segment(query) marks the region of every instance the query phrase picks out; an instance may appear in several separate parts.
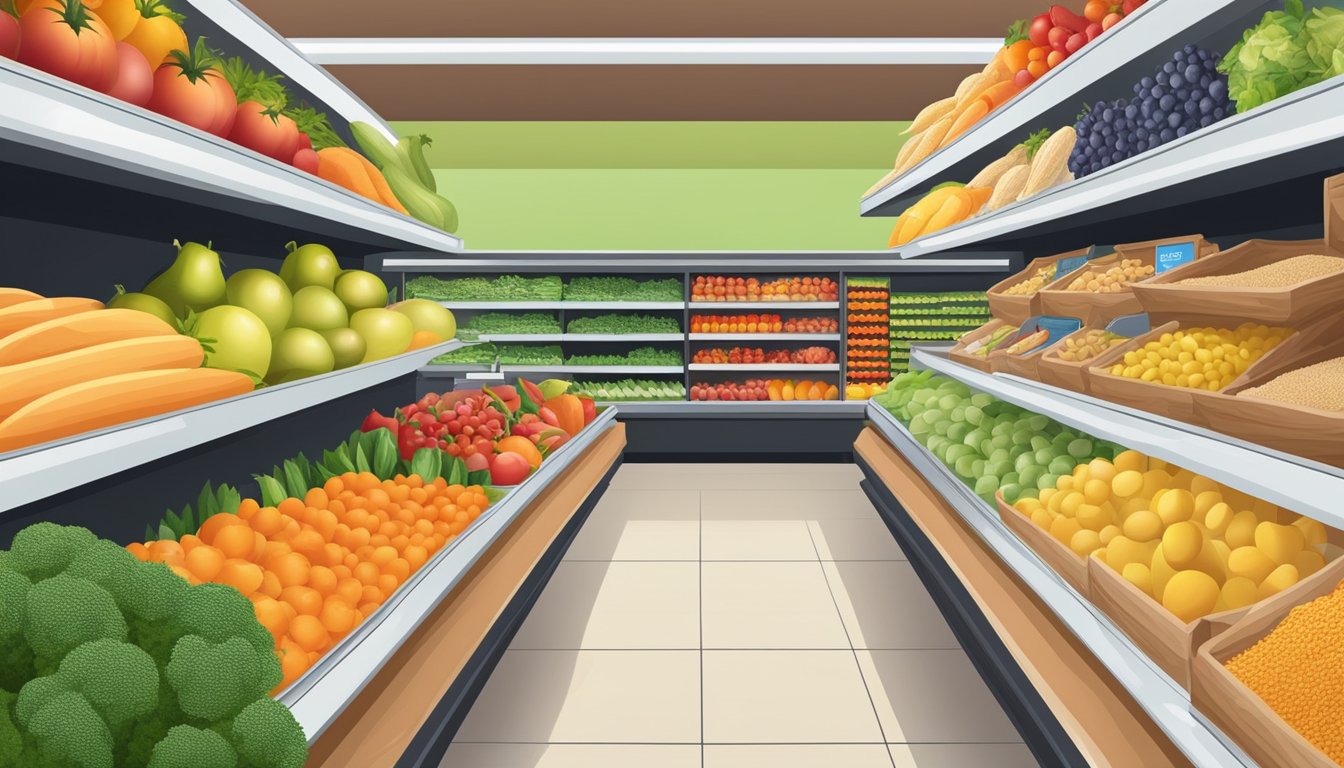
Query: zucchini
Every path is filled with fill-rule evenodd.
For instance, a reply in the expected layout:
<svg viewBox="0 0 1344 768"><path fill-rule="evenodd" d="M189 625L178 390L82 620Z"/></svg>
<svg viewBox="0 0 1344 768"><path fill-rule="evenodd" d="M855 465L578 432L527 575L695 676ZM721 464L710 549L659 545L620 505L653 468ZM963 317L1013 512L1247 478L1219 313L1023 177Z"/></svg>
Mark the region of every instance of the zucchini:
<svg viewBox="0 0 1344 768"><path fill-rule="evenodd" d="M444 213L437 200L438 196L426 189L397 164L392 164L382 170L390 188L411 216L432 226L447 230ZM456 221L451 222L455 229Z"/></svg>

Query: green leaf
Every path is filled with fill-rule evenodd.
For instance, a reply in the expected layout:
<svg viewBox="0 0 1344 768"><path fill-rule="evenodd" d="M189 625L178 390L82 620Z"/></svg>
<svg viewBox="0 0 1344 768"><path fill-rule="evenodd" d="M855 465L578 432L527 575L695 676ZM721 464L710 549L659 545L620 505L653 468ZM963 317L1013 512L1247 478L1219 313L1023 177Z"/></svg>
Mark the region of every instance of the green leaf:
<svg viewBox="0 0 1344 768"><path fill-rule="evenodd" d="M462 459L455 457L449 457L451 463L444 469L443 475L448 485L467 485L469 474L467 471L465 463Z"/></svg>
<svg viewBox="0 0 1344 768"><path fill-rule="evenodd" d="M150 542L158 539L158 535L153 526L147 525L145 531L144 543L148 544Z"/></svg>
<svg viewBox="0 0 1344 768"><path fill-rule="evenodd" d="M443 466L442 451L436 448L420 448L414 452L412 459L409 465L409 473L417 475L426 482L431 482L439 477Z"/></svg>
<svg viewBox="0 0 1344 768"><path fill-rule="evenodd" d="M279 477L283 479L288 496L303 499L310 487L305 475L294 460L286 460L283 464L283 469Z"/></svg>
<svg viewBox="0 0 1344 768"><path fill-rule="evenodd" d="M219 510L232 513L236 513L241 504L241 495L237 489L231 486L226 485L222 485L217 489L218 505Z"/></svg>
<svg viewBox="0 0 1344 768"><path fill-rule="evenodd" d="M381 479L389 479L394 476L398 461L398 451L394 439L388 429L380 429L370 433L376 435L373 441L372 460L374 474Z"/></svg>
<svg viewBox="0 0 1344 768"><path fill-rule="evenodd" d="M327 467L320 464L316 466L316 472L321 483L325 484L326 481L336 476L334 473L327 469Z"/></svg>
<svg viewBox="0 0 1344 768"><path fill-rule="evenodd" d="M355 449L354 464L357 472L372 472L372 467L364 450L362 445L357 445Z"/></svg>
<svg viewBox="0 0 1344 768"><path fill-rule="evenodd" d="M161 523L159 527L158 540L172 541L176 541L177 538L173 530L165 523Z"/></svg>
<svg viewBox="0 0 1344 768"><path fill-rule="evenodd" d="M218 512L217 504L214 492L209 482L206 482L198 496L196 507L200 512L202 519L206 519Z"/></svg>
<svg viewBox="0 0 1344 768"><path fill-rule="evenodd" d="M477 470L467 474L465 485L479 485L486 486L490 481L490 475L489 470ZM465 470L465 465L462 466Z"/></svg>
<svg viewBox="0 0 1344 768"><path fill-rule="evenodd" d="M259 486L262 498L262 506L277 506L288 497L281 483L275 477L264 475L253 476Z"/></svg>
<svg viewBox="0 0 1344 768"><path fill-rule="evenodd" d="M165 515L162 524L175 533L181 531L182 527L182 520L177 513L170 510Z"/></svg>
<svg viewBox="0 0 1344 768"><path fill-rule="evenodd" d="M491 486L486 486L483 491L491 504L497 503L499 501L507 495L507 491Z"/></svg>

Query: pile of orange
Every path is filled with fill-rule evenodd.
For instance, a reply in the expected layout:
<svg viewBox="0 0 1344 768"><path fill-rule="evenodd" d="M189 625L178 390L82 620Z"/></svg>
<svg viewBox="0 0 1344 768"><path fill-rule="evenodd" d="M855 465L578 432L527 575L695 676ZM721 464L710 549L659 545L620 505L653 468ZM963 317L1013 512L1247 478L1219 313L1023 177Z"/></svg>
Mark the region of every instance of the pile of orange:
<svg viewBox="0 0 1344 768"><path fill-rule="evenodd" d="M232 585L254 603L258 620L274 634L284 677L277 691L289 685L371 613L436 552L476 520L489 503L482 486L447 485L441 477L427 484L417 475L381 481L371 473L346 473L310 490L303 499L288 498L275 507L262 507L253 499L244 499L236 514L223 513L207 518L196 535L186 535L180 540L128 545L128 549L142 560L163 562L190 583L214 582Z"/></svg>

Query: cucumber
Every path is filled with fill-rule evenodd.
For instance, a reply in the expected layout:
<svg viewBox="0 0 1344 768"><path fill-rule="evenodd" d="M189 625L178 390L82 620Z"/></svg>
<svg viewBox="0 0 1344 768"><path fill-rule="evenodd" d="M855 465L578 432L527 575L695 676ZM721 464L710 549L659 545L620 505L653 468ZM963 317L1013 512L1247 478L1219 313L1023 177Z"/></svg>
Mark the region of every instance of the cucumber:
<svg viewBox="0 0 1344 768"><path fill-rule="evenodd" d="M457 211L454 205L446 198L435 193L429 193L433 196L433 201L439 209L443 224L442 228L449 233L455 233L459 224L459 220Z"/></svg>
<svg viewBox="0 0 1344 768"><path fill-rule="evenodd" d="M433 192L437 191L435 179L422 150L433 142L427 135L412 136L403 137L397 142L396 150L403 163L428 190Z"/></svg>
<svg viewBox="0 0 1344 768"><path fill-rule="evenodd" d="M397 167L408 173L415 173L412 169L404 167L396 149L378 129L367 123L357 121L349 123L353 138L361 151L375 166L386 173L390 166Z"/></svg>
<svg viewBox="0 0 1344 768"><path fill-rule="evenodd" d="M437 195L426 189L398 165L394 164L382 169L389 186L395 195L412 217L438 228L447 230L442 210L436 201ZM456 221L452 224L456 227Z"/></svg>

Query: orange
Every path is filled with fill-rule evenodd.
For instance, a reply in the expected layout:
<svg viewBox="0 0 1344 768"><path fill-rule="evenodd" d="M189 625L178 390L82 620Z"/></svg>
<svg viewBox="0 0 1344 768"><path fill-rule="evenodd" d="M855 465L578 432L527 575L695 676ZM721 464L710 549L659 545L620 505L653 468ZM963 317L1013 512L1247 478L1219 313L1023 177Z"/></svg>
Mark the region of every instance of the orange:
<svg viewBox="0 0 1344 768"><path fill-rule="evenodd" d="M308 559L302 554L295 552L289 552L268 561L268 569L275 573L282 587L289 587L306 584L309 578L311 565Z"/></svg>
<svg viewBox="0 0 1344 768"><path fill-rule="evenodd" d="M320 508L325 508L329 502L329 496L324 488L313 488L308 491L304 498L304 502L307 507Z"/></svg>
<svg viewBox="0 0 1344 768"><path fill-rule="evenodd" d="M330 638L327 630L316 616L308 615L299 615L292 620L289 629L289 636L305 651L319 651L329 646Z"/></svg>
<svg viewBox="0 0 1344 768"><path fill-rule="evenodd" d="M293 615L282 603L269 597L262 597L254 603L254 609L258 620L275 638L281 638L287 631Z"/></svg>
<svg viewBox="0 0 1344 768"><path fill-rule="evenodd" d="M349 603L339 598L333 598L326 601L319 615L319 619L326 630L334 635L343 635L355 627L355 610Z"/></svg>
<svg viewBox="0 0 1344 768"><path fill-rule="evenodd" d="M219 513L205 520L200 527L197 534L204 543L212 543L216 534L224 527L244 524L239 516L229 513Z"/></svg>
<svg viewBox="0 0 1344 768"><path fill-rule="evenodd" d="M275 507L262 507L254 514L249 522L252 529L268 537L279 531L283 524L283 518Z"/></svg>
<svg viewBox="0 0 1344 768"><path fill-rule="evenodd" d="M408 560L398 557L385 565L383 571L395 577L399 583L406 580L412 570Z"/></svg>
<svg viewBox="0 0 1344 768"><path fill-rule="evenodd" d="M309 573L308 585L319 593L324 596L330 595L336 588L338 579L335 573L329 568L319 565L311 566Z"/></svg>
<svg viewBox="0 0 1344 768"><path fill-rule="evenodd" d="M150 543L147 547L148 556L150 561L156 562L179 561L183 555L182 547L176 541L166 540L158 540Z"/></svg>
<svg viewBox="0 0 1344 768"><path fill-rule="evenodd" d="M415 545L408 545L403 554L412 571L418 570L428 559L428 552L424 547Z"/></svg>
<svg viewBox="0 0 1344 768"><path fill-rule="evenodd" d="M366 586L362 588L361 599L364 604L380 605L383 599L383 594L377 586Z"/></svg>
<svg viewBox="0 0 1344 768"><path fill-rule="evenodd" d="M357 579L351 578L346 578L340 580L333 595L352 605L357 604L361 600L364 587Z"/></svg>
<svg viewBox="0 0 1344 768"><path fill-rule="evenodd" d="M411 341L408 350L415 350L435 345L444 341L440 336L432 331L426 330L419 330L414 333Z"/></svg>
<svg viewBox="0 0 1344 768"><path fill-rule="evenodd" d="M169 565L170 569L177 575L193 585L201 583L201 581L190 571L184 567L177 565Z"/></svg>
<svg viewBox="0 0 1344 768"><path fill-rule="evenodd" d="M263 579L258 591L263 594L272 598L278 598L283 589L277 577L273 572L268 571L263 574Z"/></svg>
<svg viewBox="0 0 1344 768"><path fill-rule="evenodd" d="M361 583L367 587L376 585L380 572L378 566L370 562L359 562L353 569L353 575Z"/></svg>
<svg viewBox="0 0 1344 768"><path fill-rule="evenodd" d="M149 558L149 550L144 544L137 542L133 542L126 547L136 558L142 561L147 561Z"/></svg>
<svg viewBox="0 0 1344 768"><path fill-rule="evenodd" d="M344 484L341 477L331 477L323 485L323 489L329 499L337 497L345 488Z"/></svg>
<svg viewBox="0 0 1344 768"><path fill-rule="evenodd" d="M301 530L290 539L289 543L293 550L304 555L311 561L323 554L323 548L326 542L322 536L315 530Z"/></svg>
<svg viewBox="0 0 1344 768"><path fill-rule="evenodd" d="M293 607L298 614L311 616L319 613L324 601L323 596L315 589L304 586L291 586L285 588L282 592L279 599Z"/></svg>
<svg viewBox="0 0 1344 768"><path fill-rule="evenodd" d="M305 506L303 502L297 498L289 497L280 502L277 508L280 514L296 519L301 519Z"/></svg>
<svg viewBox="0 0 1344 768"><path fill-rule="evenodd" d="M244 521L250 520L260 508L256 500L249 498L242 501L237 512L237 516Z"/></svg>
<svg viewBox="0 0 1344 768"><path fill-rule="evenodd" d="M379 509L389 507L391 500L387 492L381 488L371 488L362 495L368 500L373 507Z"/></svg>
<svg viewBox="0 0 1344 768"><path fill-rule="evenodd" d="M283 678L277 690L285 688L299 678L310 666L310 662L307 652L292 639L284 636L280 641L279 653Z"/></svg>
<svg viewBox="0 0 1344 768"><path fill-rule="evenodd" d="M390 596L396 590L400 583L396 577L390 574L384 573L378 577L377 585L379 589L384 596Z"/></svg>
<svg viewBox="0 0 1344 768"><path fill-rule="evenodd" d="M225 556L220 550L212 546L202 544L191 549L185 556L185 565L200 581L211 581L220 573L225 561Z"/></svg>
<svg viewBox="0 0 1344 768"><path fill-rule="evenodd" d="M212 544L217 548L228 558L246 558L251 556L255 547L255 533L250 527L244 524L225 526L216 532Z"/></svg>
<svg viewBox="0 0 1344 768"><path fill-rule="evenodd" d="M257 565L241 559L232 558L225 561L214 581L232 586L244 595L249 596L255 593L261 587L264 577L263 570Z"/></svg>

